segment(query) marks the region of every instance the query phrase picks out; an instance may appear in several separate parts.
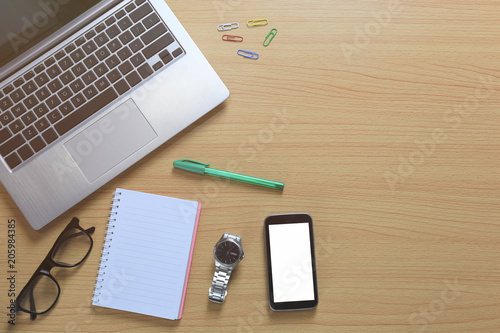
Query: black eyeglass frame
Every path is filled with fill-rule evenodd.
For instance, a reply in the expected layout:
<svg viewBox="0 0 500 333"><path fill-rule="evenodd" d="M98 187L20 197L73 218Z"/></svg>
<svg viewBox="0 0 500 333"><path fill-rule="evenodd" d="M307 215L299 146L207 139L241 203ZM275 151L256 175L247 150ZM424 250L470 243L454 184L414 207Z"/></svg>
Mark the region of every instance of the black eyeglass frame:
<svg viewBox="0 0 500 333"><path fill-rule="evenodd" d="M93 246L93 240L91 236L95 230L95 226L84 230L79 224L79 220L77 217L73 217L72 219L56 240L54 244L44 259L23 289L21 291L16 299L16 312L22 312L29 313L31 320L36 319L37 315L41 315L46 313L54 307L60 295L61 287L50 272L53 267L64 267L66 268L75 267L79 265L87 258L91 251ZM77 233L70 235L65 235L66 231L72 228L74 228L79 230L88 236L90 240L90 244L89 249L83 258L78 262L74 264L65 264L54 261L53 256L56 253L60 246L67 239L81 235L81 233ZM46 276L54 282L58 290L57 296L52 305L48 309L39 312L34 309L34 303L33 289L35 286L34 282L41 275ZM19 305L26 297L30 297L30 305L33 309L27 310Z"/></svg>

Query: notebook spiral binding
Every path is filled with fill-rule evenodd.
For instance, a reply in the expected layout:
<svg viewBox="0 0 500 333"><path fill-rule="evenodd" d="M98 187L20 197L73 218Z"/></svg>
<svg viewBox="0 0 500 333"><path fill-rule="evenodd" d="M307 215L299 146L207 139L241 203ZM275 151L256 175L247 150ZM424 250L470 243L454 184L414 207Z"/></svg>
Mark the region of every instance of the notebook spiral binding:
<svg viewBox="0 0 500 333"><path fill-rule="evenodd" d="M108 219L108 225L105 234L103 248L97 276L92 300L97 303L101 300L99 298L101 294L102 284L105 278L105 271L107 267L108 256L111 245L116 220L117 210L119 207L120 198L121 192L114 192L113 200L111 204L111 208Z"/></svg>

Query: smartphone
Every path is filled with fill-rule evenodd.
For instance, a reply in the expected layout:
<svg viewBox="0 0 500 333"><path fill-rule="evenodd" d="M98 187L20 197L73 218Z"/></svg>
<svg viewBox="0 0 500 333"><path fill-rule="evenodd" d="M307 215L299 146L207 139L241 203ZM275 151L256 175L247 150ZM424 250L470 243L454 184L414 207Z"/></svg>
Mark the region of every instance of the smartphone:
<svg viewBox="0 0 500 333"><path fill-rule="evenodd" d="M307 214L299 214L269 215L265 220L265 238L270 308L276 311L312 309L316 307L318 303L317 279L315 258L313 224L311 216Z"/></svg>

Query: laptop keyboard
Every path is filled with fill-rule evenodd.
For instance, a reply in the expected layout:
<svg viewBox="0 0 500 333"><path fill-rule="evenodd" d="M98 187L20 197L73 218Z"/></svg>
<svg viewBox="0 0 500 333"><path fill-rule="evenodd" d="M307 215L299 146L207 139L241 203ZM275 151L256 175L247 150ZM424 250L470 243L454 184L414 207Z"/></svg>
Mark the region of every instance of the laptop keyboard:
<svg viewBox="0 0 500 333"><path fill-rule="evenodd" d="M185 52L156 12L147 0L135 0L126 5L86 32L61 48L7 85L0 89L0 154L11 170L31 159L48 147L61 137L163 67L174 62Z"/></svg>

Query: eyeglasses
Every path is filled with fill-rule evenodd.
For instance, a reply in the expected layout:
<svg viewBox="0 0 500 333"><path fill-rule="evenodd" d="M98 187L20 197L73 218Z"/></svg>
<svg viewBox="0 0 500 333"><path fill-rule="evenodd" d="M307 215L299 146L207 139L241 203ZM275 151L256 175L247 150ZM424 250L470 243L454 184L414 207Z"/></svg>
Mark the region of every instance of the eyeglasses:
<svg viewBox="0 0 500 333"><path fill-rule="evenodd" d="M79 225L79 219L74 217L58 237L48 254L32 276L26 285L21 291L16 300L16 312L25 312L30 314L31 321L36 319L37 315L45 314L55 306L60 294L60 286L50 272L53 267L64 267L66 268L78 266L86 259L92 249L93 241L90 235L95 231L95 226L85 230Z"/></svg>

